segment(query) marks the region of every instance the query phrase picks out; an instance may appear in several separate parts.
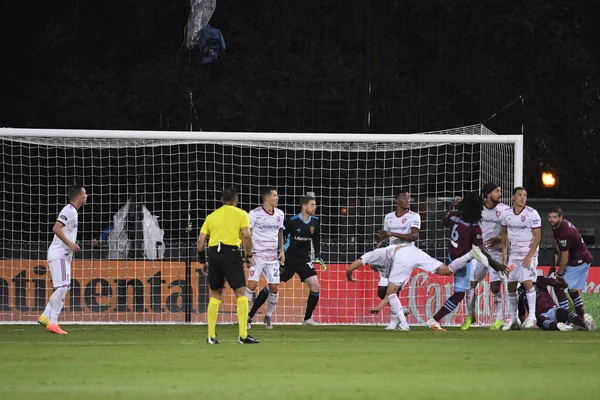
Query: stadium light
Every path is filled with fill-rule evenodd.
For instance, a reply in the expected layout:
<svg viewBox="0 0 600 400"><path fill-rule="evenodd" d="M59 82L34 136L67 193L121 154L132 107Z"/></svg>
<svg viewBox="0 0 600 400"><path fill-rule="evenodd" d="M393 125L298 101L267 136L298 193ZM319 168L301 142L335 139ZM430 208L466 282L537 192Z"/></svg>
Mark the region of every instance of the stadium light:
<svg viewBox="0 0 600 400"><path fill-rule="evenodd" d="M541 176L541 180L544 187L549 188L554 188L557 184L557 177L555 173L548 171L543 171Z"/></svg>

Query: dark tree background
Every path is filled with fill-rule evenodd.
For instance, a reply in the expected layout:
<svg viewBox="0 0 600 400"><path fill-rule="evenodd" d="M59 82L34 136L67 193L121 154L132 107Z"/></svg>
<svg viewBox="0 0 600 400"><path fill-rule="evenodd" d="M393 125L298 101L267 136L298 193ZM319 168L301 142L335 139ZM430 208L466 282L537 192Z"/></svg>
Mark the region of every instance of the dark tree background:
<svg viewBox="0 0 600 400"><path fill-rule="evenodd" d="M190 129L189 91L193 91L196 113L192 120L196 129L222 131L360 132L363 128L366 16L365 0L219 1L210 24L222 30L228 49L220 61L211 65L185 63L184 78L176 85L176 55L182 44L189 7L188 0L114 0L96 1L72 0L68 2L15 2L4 39L4 78L1 126L59 128L174 130ZM521 110L516 104L485 124L498 133L517 133L525 126L525 182L534 197L599 197L600 68L598 63L600 6L596 0L567 1L467 0L410 0L370 1L370 26L371 132L386 133L421 132L482 122L522 94L526 102ZM538 186L540 169L557 168L561 185L549 193Z"/></svg>

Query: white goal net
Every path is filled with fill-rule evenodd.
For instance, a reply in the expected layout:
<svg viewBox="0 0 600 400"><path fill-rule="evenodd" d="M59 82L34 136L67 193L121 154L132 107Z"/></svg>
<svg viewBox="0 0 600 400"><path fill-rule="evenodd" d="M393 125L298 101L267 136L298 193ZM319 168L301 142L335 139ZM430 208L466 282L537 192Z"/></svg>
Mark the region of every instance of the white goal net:
<svg viewBox="0 0 600 400"><path fill-rule="evenodd" d="M496 135L481 124L457 129L410 135L94 131L0 129L1 181L0 205L2 217L0 244L0 322L17 323L34 321L44 308L52 289L46 258L53 225L61 208L67 203L66 190L70 184L83 184L89 196L88 203L80 209L78 242L81 247L72 264L72 283L61 318L62 323L108 322L205 322L208 297L207 281L196 264L196 238L205 216L219 206L219 192L232 185L240 191L240 208L248 211L260 204L259 189L267 184L276 188L280 196L279 206L288 217L299 212L298 198L312 191L316 197L321 226L321 254L329 269L318 273L322 289L314 319L323 323L384 323L388 315L371 316L367 310L377 302L377 274L363 268L354 284L345 282L345 266L374 246L385 214L395 209L394 194L401 188L411 193L411 209L421 214L422 226L418 246L440 260L445 259L447 234L439 223L451 197L478 190L489 180L501 185L508 203L511 189L522 182L522 136ZM416 273L401 297L411 310L410 323L424 323L451 293L452 280ZM300 323L309 291L295 278L281 285L279 302L272 323ZM237 322L231 290L222 304L219 322ZM491 323L490 298L485 292L476 308L482 322ZM454 324L454 315L444 322Z"/></svg>

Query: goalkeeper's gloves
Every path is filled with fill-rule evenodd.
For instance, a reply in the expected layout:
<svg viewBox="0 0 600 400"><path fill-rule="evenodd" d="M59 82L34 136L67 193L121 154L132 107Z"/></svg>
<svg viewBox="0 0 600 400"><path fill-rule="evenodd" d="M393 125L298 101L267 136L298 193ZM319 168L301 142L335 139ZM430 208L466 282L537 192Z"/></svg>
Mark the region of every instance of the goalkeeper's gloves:
<svg viewBox="0 0 600 400"><path fill-rule="evenodd" d="M327 266L325 262L323 261L321 257L316 257L315 262L316 260L316 263L320 264L321 268L323 271L327 270Z"/></svg>

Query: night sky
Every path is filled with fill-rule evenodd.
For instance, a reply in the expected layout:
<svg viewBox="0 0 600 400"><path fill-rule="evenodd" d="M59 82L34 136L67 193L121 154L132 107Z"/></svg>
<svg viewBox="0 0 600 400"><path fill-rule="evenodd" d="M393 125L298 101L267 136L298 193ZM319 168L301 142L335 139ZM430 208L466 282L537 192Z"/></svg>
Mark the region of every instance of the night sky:
<svg viewBox="0 0 600 400"><path fill-rule="evenodd" d="M73 1L63 2L13 2L4 37L1 127L169 130L196 130L216 131L413 133L481 123L523 95L524 107L519 100L485 124L496 133L519 133L523 123L525 135L525 183L532 197L600 198L598 126L600 122L599 3L595 0L568 1L466 0L444 1L371 1L368 9L366 0L301 0L293 2L253 1L219 1L210 23L222 31L228 48L214 64L200 64L198 54L184 49L176 56L182 45L189 9L188 0ZM542 169L555 169L559 175L559 186L552 190L542 189L538 177ZM195 112L190 120L190 91L193 95ZM371 124L365 125L366 110L370 110ZM370 82L371 94L365 89Z"/></svg>

